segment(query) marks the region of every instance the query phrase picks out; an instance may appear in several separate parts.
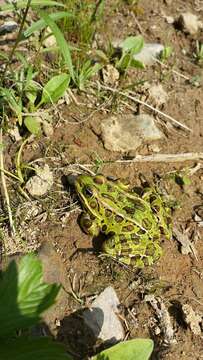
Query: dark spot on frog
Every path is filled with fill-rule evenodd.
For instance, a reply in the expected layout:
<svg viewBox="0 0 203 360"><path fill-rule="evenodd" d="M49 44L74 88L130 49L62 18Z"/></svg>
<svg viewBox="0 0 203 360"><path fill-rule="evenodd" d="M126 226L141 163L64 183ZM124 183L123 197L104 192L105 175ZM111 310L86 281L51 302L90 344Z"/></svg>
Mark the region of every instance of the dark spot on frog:
<svg viewBox="0 0 203 360"><path fill-rule="evenodd" d="M117 223L121 223L123 221L123 217L119 215L117 215L115 216L115 220Z"/></svg>
<svg viewBox="0 0 203 360"><path fill-rule="evenodd" d="M108 209L105 209L105 215L106 217L110 217L112 215L112 211Z"/></svg>
<svg viewBox="0 0 203 360"><path fill-rule="evenodd" d="M107 229L107 225L105 224L103 225L101 230L103 231L101 232L105 232Z"/></svg>
<svg viewBox="0 0 203 360"><path fill-rule="evenodd" d="M138 235L142 235L146 233L146 230L141 228L140 228L137 233Z"/></svg>
<svg viewBox="0 0 203 360"><path fill-rule="evenodd" d="M129 225L122 227L122 231L127 232L133 231L134 230L134 226L130 224Z"/></svg>
<svg viewBox="0 0 203 360"><path fill-rule="evenodd" d="M134 214L135 209L132 207L130 207L126 206L122 209L126 211L126 213L130 214Z"/></svg>
<svg viewBox="0 0 203 360"><path fill-rule="evenodd" d="M114 197L108 194L104 193L101 194L102 197L110 200L114 203L115 201Z"/></svg>

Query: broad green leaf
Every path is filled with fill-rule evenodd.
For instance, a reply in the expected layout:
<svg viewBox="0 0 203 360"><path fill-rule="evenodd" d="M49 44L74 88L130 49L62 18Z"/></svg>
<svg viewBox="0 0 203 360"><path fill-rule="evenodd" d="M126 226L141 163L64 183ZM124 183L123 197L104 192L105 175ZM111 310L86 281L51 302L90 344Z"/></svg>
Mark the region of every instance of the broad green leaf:
<svg viewBox="0 0 203 360"><path fill-rule="evenodd" d="M72 360L72 357L66 353L64 346L55 342L50 339L45 337L41 338L35 338L31 339L21 337L16 339L8 341L3 342L1 339L0 344L0 359L3 360L62 360Z"/></svg>
<svg viewBox="0 0 203 360"><path fill-rule="evenodd" d="M39 13L40 15L48 26L49 26L52 31L54 36L55 36L57 44L58 44L60 51L64 58L64 60L67 66L72 79L75 83L75 76L72 61L71 56L70 49L63 35L63 34L55 22L54 22L48 14L43 11L40 11Z"/></svg>
<svg viewBox="0 0 203 360"><path fill-rule="evenodd" d="M14 261L11 262L6 270L1 274L0 281L0 337L7 335L17 329L29 327L37 323L40 319L41 313L53 304L61 286L54 284L47 284L43 282L42 275L43 277L41 261L33 254L29 254L22 258L18 267Z"/></svg>
<svg viewBox="0 0 203 360"><path fill-rule="evenodd" d="M16 11L16 9L21 9L26 7L27 5L27 0L21 0L23 1L18 1L13 4L3 4L0 6L0 10L1 12L8 11ZM31 3L31 7L37 7L52 6L65 7L65 5L57 1L47 0L33 0Z"/></svg>
<svg viewBox="0 0 203 360"><path fill-rule="evenodd" d="M40 102L40 107L42 103L57 102L59 98L63 96L69 84L70 80L70 76L67 74L61 74L51 78L45 86L44 86L42 94L42 98Z"/></svg>
<svg viewBox="0 0 203 360"><path fill-rule="evenodd" d="M24 120L24 124L26 127L30 132L31 133L35 135L36 135L40 134L41 130L40 122L36 118L31 116L27 116Z"/></svg>
<svg viewBox="0 0 203 360"><path fill-rule="evenodd" d="M140 61L132 58L131 62L130 63L130 67L139 68L140 69L144 69L145 67L145 65Z"/></svg>
<svg viewBox="0 0 203 360"><path fill-rule="evenodd" d="M17 99L15 95L15 92L11 89L1 88L0 90L0 94L2 95L4 99L8 104L12 110L16 115L18 119L19 125L22 125L22 103L21 99Z"/></svg>
<svg viewBox="0 0 203 360"><path fill-rule="evenodd" d="M39 20L32 24L29 28L24 31L24 36L27 37L31 36L34 32L43 30L43 29L47 26L45 21L42 19ZM67 12L63 11L64 12L60 12L54 13L49 15L52 20L55 21L59 20L66 17L73 17L73 15Z"/></svg>
<svg viewBox="0 0 203 360"><path fill-rule="evenodd" d="M99 354L93 357L92 360L148 360L153 350L153 341L150 339L134 339L128 341L122 342L110 348L103 351Z"/></svg>
<svg viewBox="0 0 203 360"><path fill-rule="evenodd" d="M127 52L132 51L132 54L136 54L140 52L144 45L144 41L142 36L138 35L139 36L131 36L127 38L122 42L121 47L123 51L123 52Z"/></svg>

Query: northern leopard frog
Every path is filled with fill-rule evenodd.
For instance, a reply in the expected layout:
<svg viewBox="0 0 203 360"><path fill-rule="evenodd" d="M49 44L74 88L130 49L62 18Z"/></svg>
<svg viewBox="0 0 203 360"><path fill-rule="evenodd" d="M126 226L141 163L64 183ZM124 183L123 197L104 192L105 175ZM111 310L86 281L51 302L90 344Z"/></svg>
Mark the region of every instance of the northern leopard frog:
<svg viewBox="0 0 203 360"><path fill-rule="evenodd" d="M75 187L82 204L83 212L80 218L80 225L85 232L95 237L99 235L100 231L104 235L105 239L102 246L102 251L108 254L126 264L132 264L140 268L144 266L153 264L162 255L162 249L160 245L160 239L163 234L167 238L171 238L171 210L166 204L161 194L154 188L149 187L142 190L142 194L138 195L137 193L128 191L128 186L123 183L119 180L113 181L108 179L102 175L91 176L87 175L79 175L75 182Z"/></svg>

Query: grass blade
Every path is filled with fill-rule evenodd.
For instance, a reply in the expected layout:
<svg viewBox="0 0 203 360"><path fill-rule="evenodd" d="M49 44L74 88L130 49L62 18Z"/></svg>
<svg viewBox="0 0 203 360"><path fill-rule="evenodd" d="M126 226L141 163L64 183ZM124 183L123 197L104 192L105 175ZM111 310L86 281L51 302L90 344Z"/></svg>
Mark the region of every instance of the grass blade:
<svg viewBox="0 0 203 360"><path fill-rule="evenodd" d="M35 31L39 31L43 30L46 26L45 20L41 19L32 24L27 30L24 31L24 35L26 38L32 35ZM52 20L55 21L59 20L66 17L73 17L73 15L67 12L63 11L55 13L49 15Z"/></svg>
<svg viewBox="0 0 203 360"><path fill-rule="evenodd" d="M49 26L53 33L56 39L56 41L63 56L65 62L67 66L72 79L75 83L75 76L72 61L71 56L70 49L61 31L57 25L52 18L43 11L39 11L40 15L48 26Z"/></svg>

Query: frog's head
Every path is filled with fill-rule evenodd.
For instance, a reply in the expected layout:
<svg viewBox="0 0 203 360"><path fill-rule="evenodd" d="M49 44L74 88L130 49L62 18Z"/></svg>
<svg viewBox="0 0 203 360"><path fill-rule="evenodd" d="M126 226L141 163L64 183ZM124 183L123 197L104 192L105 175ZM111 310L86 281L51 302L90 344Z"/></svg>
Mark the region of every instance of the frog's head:
<svg viewBox="0 0 203 360"><path fill-rule="evenodd" d="M83 206L91 213L97 217L98 215L99 217L99 199L104 187L105 187L106 178L102 175L91 176L89 175L80 175L76 178L75 183L75 185L76 191L81 201Z"/></svg>

